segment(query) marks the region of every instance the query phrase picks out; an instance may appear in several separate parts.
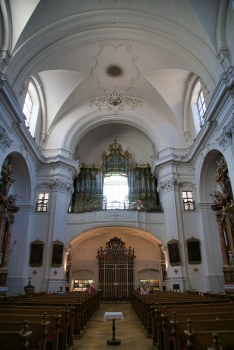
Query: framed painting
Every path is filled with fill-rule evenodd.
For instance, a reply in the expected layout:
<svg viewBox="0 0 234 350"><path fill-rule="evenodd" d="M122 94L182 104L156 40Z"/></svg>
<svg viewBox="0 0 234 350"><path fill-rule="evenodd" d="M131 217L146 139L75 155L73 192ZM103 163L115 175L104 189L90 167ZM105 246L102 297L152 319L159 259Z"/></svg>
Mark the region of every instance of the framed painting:
<svg viewBox="0 0 234 350"><path fill-rule="evenodd" d="M195 238L192 236L191 238L186 240L187 249L188 263L191 264L198 264L202 263L201 252L200 244L200 240Z"/></svg>
<svg viewBox="0 0 234 350"><path fill-rule="evenodd" d="M52 249L51 266L54 267L61 267L63 263L63 257L64 243L58 240L57 240L52 243Z"/></svg>
<svg viewBox="0 0 234 350"><path fill-rule="evenodd" d="M169 261L171 266L180 266L181 264L180 248L179 244L179 240L172 239L167 243L168 249Z"/></svg>
<svg viewBox="0 0 234 350"><path fill-rule="evenodd" d="M29 262L29 266L34 267L41 267L43 264L44 245L44 242L43 242L38 239L30 243L30 249Z"/></svg>

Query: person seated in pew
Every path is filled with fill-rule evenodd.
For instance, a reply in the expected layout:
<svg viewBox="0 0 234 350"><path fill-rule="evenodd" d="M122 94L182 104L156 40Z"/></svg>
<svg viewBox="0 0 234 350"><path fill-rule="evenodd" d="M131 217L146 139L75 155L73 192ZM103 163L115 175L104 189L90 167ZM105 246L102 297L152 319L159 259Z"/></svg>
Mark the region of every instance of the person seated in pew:
<svg viewBox="0 0 234 350"><path fill-rule="evenodd" d="M141 294L149 294L149 291L147 290L145 285L143 285L143 289L141 290Z"/></svg>
<svg viewBox="0 0 234 350"><path fill-rule="evenodd" d="M149 294L154 294L154 291L152 286L149 291Z"/></svg>
<svg viewBox="0 0 234 350"><path fill-rule="evenodd" d="M92 286L89 285L91 284L87 284L87 287L85 291L86 294L92 294L93 292L93 290Z"/></svg>
<svg viewBox="0 0 234 350"><path fill-rule="evenodd" d="M60 286L60 290L56 292L58 293L56 294L66 294L66 292L64 291L62 286Z"/></svg>

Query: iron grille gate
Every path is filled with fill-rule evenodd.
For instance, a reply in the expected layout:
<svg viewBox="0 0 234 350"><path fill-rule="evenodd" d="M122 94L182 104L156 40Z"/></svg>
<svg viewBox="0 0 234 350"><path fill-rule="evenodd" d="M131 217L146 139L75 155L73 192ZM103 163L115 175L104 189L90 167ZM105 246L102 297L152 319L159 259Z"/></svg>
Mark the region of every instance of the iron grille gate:
<svg viewBox="0 0 234 350"><path fill-rule="evenodd" d="M99 261L99 290L101 288L102 298L114 300L119 299L128 299L133 288L133 270L135 254L134 250L130 247L126 250L125 243L121 241L118 237L113 237L110 241L106 243L106 249L101 248L97 250L97 257Z"/></svg>
<svg viewBox="0 0 234 350"><path fill-rule="evenodd" d="M128 299L134 287L133 282L133 266L126 263L111 263L109 262L99 267L99 287L102 292L102 298L109 300L119 300Z"/></svg>

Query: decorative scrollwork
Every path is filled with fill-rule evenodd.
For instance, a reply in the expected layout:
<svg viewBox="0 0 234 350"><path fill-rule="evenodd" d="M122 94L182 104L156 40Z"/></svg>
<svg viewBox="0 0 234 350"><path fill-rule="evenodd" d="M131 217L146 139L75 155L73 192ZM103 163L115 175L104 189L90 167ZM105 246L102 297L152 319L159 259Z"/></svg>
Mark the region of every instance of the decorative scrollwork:
<svg viewBox="0 0 234 350"><path fill-rule="evenodd" d="M97 107L100 111L102 107L107 108L107 110L112 112L114 114L112 115L117 115L121 112L123 112L125 107L129 107L133 109L133 110L137 107L141 107L142 105L141 101L137 99L125 96L126 95L120 94L115 91L107 96L95 99L90 101L90 107Z"/></svg>

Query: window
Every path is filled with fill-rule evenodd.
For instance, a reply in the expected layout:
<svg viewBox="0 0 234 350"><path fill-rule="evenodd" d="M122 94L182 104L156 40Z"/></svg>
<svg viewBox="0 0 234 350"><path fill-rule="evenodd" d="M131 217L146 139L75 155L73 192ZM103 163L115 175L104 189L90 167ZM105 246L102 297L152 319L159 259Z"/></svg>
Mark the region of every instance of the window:
<svg viewBox="0 0 234 350"><path fill-rule="evenodd" d="M38 200L36 204L36 211L39 212L47 212L48 208L48 205L49 193L38 193Z"/></svg>
<svg viewBox="0 0 234 350"><path fill-rule="evenodd" d="M199 95L197 104L200 118L200 124L202 125L204 124L204 120L203 117L206 111L206 105L204 100L204 96L202 90L201 90Z"/></svg>
<svg viewBox="0 0 234 350"><path fill-rule="evenodd" d="M204 117L206 110L206 102L208 102L208 98L206 93L205 98L204 97L204 89L205 83L199 78L198 78L194 86L191 97L191 106L194 122L195 130L197 135L199 133L205 121ZM206 101L205 103L205 99L206 97Z"/></svg>
<svg viewBox="0 0 234 350"><path fill-rule="evenodd" d="M29 129L30 125L30 121L32 110L33 105L31 96L29 92L27 92L24 105L23 108L23 112L26 118L25 123L25 124Z"/></svg>
<svg viewBox="0 0 234 350"><path fill-rule="evenodd" d="M40 107L41 106L38 87L37 81L34 81L31 77L28 86L28 88L23 108L23 112L26 118L25 120L25 124L29 131L32 137L38 136L39 134L41 124L40 122L42 110Z"/></svg>
<svg viewBox="0 0 234 350"><path fill-rule="evenodd" d="M104 186L103 193L106 198L107 203L106 204L107 209L124 209L124 205L125 199L128 194L128 182L127 177L126 177L119 175L112 175L112 176L104 178Z"/></svg>
<svg viewBox="0 0 234 350"><path fill-rule="evenodd" d="M195 208L194 204L193 195L191 191L184 191L183 193L182 191L182 196L183 200L184 210L194 210Z"/></svg>

